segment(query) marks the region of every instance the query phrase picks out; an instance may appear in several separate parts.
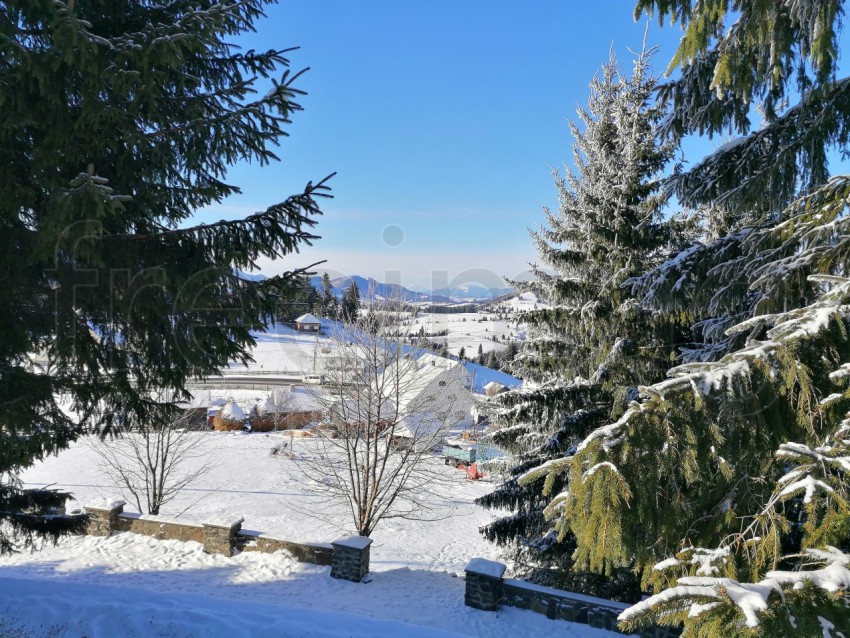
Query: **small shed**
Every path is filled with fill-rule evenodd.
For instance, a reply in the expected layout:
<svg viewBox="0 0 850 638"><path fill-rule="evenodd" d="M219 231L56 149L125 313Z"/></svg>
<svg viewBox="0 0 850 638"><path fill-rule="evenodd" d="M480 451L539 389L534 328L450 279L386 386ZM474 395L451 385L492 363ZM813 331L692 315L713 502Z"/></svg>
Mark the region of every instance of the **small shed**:
<svg viewBox="0 0 850 638"><path fill-rule="evenodd" d="M320 332L321 326L320 320L309 312L295 319L295 330L302 332L312 332L316 333Z"/></svg>
<svg viewBox="0 0 850 638"><path fill-rule="evenodd" d="M319 421L323 415L321 403L317 397L311 392L299 387L285 387L276 389L273 395L257 403L251 411L251 423L253 431L262 432L274 430L292 430Z"/></svg>
<svg viewBox="0 0 850 638"><path fill-rule="evenodd" d="M509 389L505 385L496 381L491 381L483 386L486 396L491 397L505 392Z"/></svg>

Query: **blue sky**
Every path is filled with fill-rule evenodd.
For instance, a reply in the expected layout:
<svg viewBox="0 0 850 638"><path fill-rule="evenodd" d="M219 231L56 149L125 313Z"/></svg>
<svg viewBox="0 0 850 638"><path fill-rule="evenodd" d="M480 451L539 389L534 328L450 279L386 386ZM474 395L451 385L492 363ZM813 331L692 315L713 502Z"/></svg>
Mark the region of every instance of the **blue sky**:
<svg viewBox="0 0 850 638"><path fill-rule="evenodd" d="M291 55L293 69L312 68L297 84L307 92L280 149L282 161L270 166L238 165L228 177L245 191L216 209L197 214L199 221L238 217L262 209L334 171L333 194L315 231L323 237L314 247L280 263L263 263L263 272L272 273L327 258L320 271L369 276L421 289L471 278L462 273L473 268L497 275L518 276L535 257L526 229L540 225L543 206L557 204L549 166L559 167L571 157L571 142L566 121L587 98L587 85L613 45L625 68L631 65L630 49L640 49L647 20L633 21L631 1L603 0L592 2L493 0L362 0L286 0L268 9L268 17L240 42L247 48L301 47ZM649 43L660 46L654 65L663 72L681 35L678 28L650 22ZM704 143L692 162L712 148Z"/></svg>

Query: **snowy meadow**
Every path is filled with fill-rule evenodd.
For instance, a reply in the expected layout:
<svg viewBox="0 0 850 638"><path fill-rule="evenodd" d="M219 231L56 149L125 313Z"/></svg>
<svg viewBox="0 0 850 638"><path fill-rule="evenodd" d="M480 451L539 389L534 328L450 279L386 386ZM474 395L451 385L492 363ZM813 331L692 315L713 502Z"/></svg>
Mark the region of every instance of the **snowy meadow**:
<svg viewBox="0 0 850 638"><path fill-rule="evenodd" d="M532 612L508 609L493 614L464 607L463 567L472 557L498 558L497 548L480 537L477 529L494 516L473 504L473 500L493 488L488 482L466 480L464 473L434 460L447 480L440 485L442 518L430 521L389 520L375 531L368 584L357 584L330 579L329 568L295 562L286 554L243 553L231 558L206 554L199 543L160 540L123 532L109 538L71 537L32 553L20 553L0 559L0 635L103 636L340 636L544 636L553 634L586 638L602 638L613 633L549 619ZM345 514L309 516L304 505L318 506L296 464L310 452L316 441L293 439L282 433L259 434L205 432L207 457L212 469L163 508L160 516L188 523L244 516L243 529L256 530L283 539L306 542L328 542L347 533ZM21 477L27 487L54 486L74 493L69 509L106 498L128 496L105 477L91 443L84 438L63 452L32 467ZM271 454L282 442L292 446L292 456Z"/></svg>

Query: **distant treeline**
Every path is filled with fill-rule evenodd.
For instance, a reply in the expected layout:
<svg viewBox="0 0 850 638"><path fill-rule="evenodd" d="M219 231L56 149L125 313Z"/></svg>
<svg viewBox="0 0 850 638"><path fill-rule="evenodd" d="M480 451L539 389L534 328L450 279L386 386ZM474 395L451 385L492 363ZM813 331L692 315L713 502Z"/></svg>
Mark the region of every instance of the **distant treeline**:
<svg viewBox="0 0 850 638"><path fill-rule="evenodd" d="M478 306L475 304L465 304L463 305L430 305L421 307L421 310L428 313L437 314L450 314L473 313L478 312Z"/></svg>

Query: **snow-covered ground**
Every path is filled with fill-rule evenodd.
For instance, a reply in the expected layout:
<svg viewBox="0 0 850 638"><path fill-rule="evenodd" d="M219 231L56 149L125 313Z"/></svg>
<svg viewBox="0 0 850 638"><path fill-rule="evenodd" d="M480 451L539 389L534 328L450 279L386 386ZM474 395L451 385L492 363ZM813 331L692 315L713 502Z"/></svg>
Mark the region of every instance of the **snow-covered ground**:
<svg viewBox="0 0 850 638"><path fill-rule="evenodd" d="M284 432L276 433L204 432L205 447L212 470L162 509L161 515L196 522L228 519L235 515L245 517L243 528L257 530L287 540L310 542L328 542L353 530L345 514L325 513L321 519L310 516L317 496L305 486L306 477L299 469L297 458L310 456L317 443L308 439L291 438ZM466 481L464 472L443 465L441 459L434 459L435 468L447 478L436 488L439 492L434 502L445 519L429 523L396 519L389 521L375 532L372 553L373 564L394 568L410 566L461 573L468 559L477 556L494 559L499 553L477 533L478 528L494 517L471 502L493 488L490 483ZM69 508L80 507L97 499L120 497L127 501L127 510L135 509L130 496L115 485L99 470L97 455L84 440L24 472L22 479L27 487L50 485L73 492L75 500L68 503ZM283 443L295 453L296 461L282 455L273 456L270 451Z"/></svg>
<svg viewBox="0 0 850 638"><path fill-rule="evenodd" d="M492 519L490 514L474 506L472 500L493 487L487 483L466 481L462 472L443 466L447 483L440 488L439 505L448 516L432 522L388 521L373 534L370 583L358 584L330 579L329 568L297 563L284 554L245 553L232 558L206 555L199 544L157 540L126 533L107 538L72 537L36 552L0 558L0 636L228 636L505 636L562 636L604 638L615 634L508 607L494 614L464 607L462 569L471 557L498 558L497 550L479 537L478 527ZM215 469L163 510L165 516L195 521L245 516L243 527L290 540L329 541L349 530L343 516L321 521L310 517L303 506L309 499L295 459L270 455L271 448L290 438L281 434L209 433L209 454ZM128 496L106 481L89 446L84 441L28 470L22 477L28 487L48 484L74 492L78 504L106 497ZM310 454L311 441L292 441L296 457Z"/></svg>
<svg viewBox="0 0 850 638"><path fill-rule="evenodd" d="M246 365L232 363L227 372L248 372L255 373L290 372L311 373L320 368L320 358L324 355L323 350L327 350L330 344L329 336L298 332L288 326L271 326L267 332L253 334L257 346L248 351L254 360Z"/></svg>
<svg viewBox="0 0 850 638"><path fill-rule="evenodd" d="M109 538L75 537L31 555L23 554L0 560L0 635L106 638L155 636L184 637L369 637L472 636L503 637L562 636L576 638L609 638L616 634L562 621L552 621L532 612L506 608L497 613L476 611L463 605L464 581L444 573L414 567L389 569L373 563L369 583L357 584L330 578L329 568L297 563L285 554L246 553L230 558L205 554L199 543L158 540L125 532Z"/></svg>

